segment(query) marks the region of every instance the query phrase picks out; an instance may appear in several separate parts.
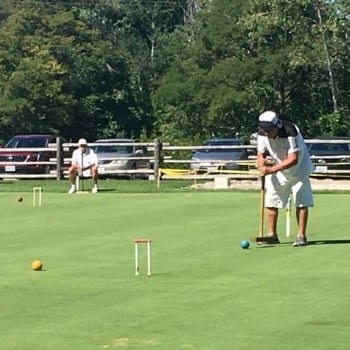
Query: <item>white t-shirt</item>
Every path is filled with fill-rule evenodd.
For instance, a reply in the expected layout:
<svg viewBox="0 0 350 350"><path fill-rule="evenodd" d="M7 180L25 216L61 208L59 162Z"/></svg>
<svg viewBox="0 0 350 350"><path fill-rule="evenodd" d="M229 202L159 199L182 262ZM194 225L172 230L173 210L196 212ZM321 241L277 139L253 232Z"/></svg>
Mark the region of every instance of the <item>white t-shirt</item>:
<svg viewBox="0 0 350 350"><path fill-rule="evenodd" d="M257 149L258 153L263 153L268 150L269 155L274 159L276 163L280 163L288 157L288 154L298 152L298 160L297 164L288 169L281 171L282 174L287 178L304 178L310 175L315 170L311 160L303 138L296 126L294 127L298 130L296 136L290 136L282 132L274 139L270 139L266 136L258 135L258 142Z"/></svg>
<svg viewBox="0 0 350 350"><path fill-rule="evenodd" d="M85 167L98 164L98 159L96 154L92 149L88 148L87 147L84 153L83 153L79 147L78 149L74 150L72 156L71 164ZM90 169L88 169L83 172L84 177L85 176L89 176L90 174Z"/></svg>

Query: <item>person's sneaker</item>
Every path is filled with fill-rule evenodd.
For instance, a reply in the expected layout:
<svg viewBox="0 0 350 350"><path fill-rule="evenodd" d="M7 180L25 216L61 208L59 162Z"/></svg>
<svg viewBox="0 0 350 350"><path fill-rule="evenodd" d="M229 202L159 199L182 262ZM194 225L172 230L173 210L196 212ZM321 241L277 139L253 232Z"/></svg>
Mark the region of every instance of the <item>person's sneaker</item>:
<svg viewBox="0 0 350 350"><path fill-rule="evenodd" d="M76 188L75 185L72 185L69 191L67 192L70 194L74 194L76 192Z"/></svg>
<svg viewBox="0 0 350 350"><path fill-rule="evenodd" d="M94 185L91 191L91 193L97 193L98 191L98 189L96 185Z"/></svg>
<svg viewBox="0 0 350 350"><path fill-rule="evenodd" d="M270 245L279 244L280 242L277 234L273 234L275 235L269 235L264 237L264 240L258 242L258 244L262 245L266 245L272 244Z"/></svg>
<svg viewBox="0 0 350 350"><path fill-rule="evenodd" d="M307 245L307 240L305 236L299 236L299 234L293 244L294 247L305 246Z"/></svg>

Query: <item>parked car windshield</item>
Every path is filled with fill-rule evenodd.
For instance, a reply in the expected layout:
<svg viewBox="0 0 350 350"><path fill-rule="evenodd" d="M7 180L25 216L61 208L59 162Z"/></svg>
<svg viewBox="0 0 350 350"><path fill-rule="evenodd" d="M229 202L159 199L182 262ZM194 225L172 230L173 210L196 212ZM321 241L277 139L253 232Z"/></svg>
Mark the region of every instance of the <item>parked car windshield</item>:
<svg viewBox="0 0 350 350"><path fill-rule="evenodd" d="M5 146L5 148L39 148L43 147L43 148L47 146L46 144L47 140L46 138L12 138Z"/></svg>
<svg viewBox="0 0 350 350"><path fill-rule="evenodd" d="M210 140L204 143L206 144L204 145L217 146L234 145L241 145L242 143L242 141L238 140Z"/></svg>
<svg viewBox="0 0 350 350"><path fill-rule="evenodd" d="M241 140L223 139L220 139L216 140L210 140L206 141L204 145L207 146L233 146L242 145L242 141ZM214 152L227 153L238 152L242 152L242 150L238 149L232 149L234 148L229 149L225 149L221 148L220 149L216 148L211 148L209 149L202 149L197 151L200 152Z"/></svg>
<svg viewBox="0 0 350 350"><path fill-rule="evenodd" d="M309 150L313 153L323 152L332 153L349 152L349 144L345 144L323 143L312 143L314 144L309 144Z"/></svg>
<svg viewBox="0 0 350 350"><path fill-rule="evenodd" d="M98 153L121 153L126 154L131 153L133 152L133 148L130 146L114 145L110 145L112 146L96 146L95 148L95 152Z"/></svg>

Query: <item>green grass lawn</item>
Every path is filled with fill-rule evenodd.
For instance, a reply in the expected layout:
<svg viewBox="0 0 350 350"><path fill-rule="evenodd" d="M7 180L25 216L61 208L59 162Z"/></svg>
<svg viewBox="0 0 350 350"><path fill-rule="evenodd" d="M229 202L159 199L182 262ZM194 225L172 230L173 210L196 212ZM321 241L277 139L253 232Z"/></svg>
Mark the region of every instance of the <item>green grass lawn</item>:
<svg viewBox="0 0 350 350"><path fill-rule="evenodd" d="M183 349L214 350L348 349L350 341L350 300L349 253L350 233L348 215L349 194L315 194L316 207L310 213L309 234L310 246L298 248L290 246L294 237L286 238L284 232L284 211L280 217L280 237L283 242L279 246L260 248L253 244L249 250L240 249L240 241L257 235L259 223L259 193L226 191L218 192L193 192L185 189L150 193L132 192L128 181L123 182L114 190L112 183L102 183L98 194L66 195L67 183L43 183L43 207L32 207L31 182L25 182L0 185L0 204L2 209L0 243L1 264L0 285L0 343L3 350L65 350L150 349L174 350ZM153 239L152 255L153 275L147 278L145 247L141 251L141 276L134 277L134 253L133 240L136 236ZM44 260L44 272L31 271L31 262L38 258ZM23 202L16 201L19 195L23 196Z"/></svg>

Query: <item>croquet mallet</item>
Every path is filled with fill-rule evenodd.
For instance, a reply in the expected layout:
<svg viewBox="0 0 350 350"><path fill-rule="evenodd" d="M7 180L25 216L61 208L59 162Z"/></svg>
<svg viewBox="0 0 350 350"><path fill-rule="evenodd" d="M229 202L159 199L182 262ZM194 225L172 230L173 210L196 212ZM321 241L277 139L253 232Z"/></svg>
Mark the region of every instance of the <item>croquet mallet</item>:
<svg viewBox="0 0 350 350"><path fill-rule="evenodd" d="M261 183L260 202L260 219L259 232L259 236L254 237L250 240L253 242L266 242L272 237L268 236L264 236L265 216L265 175L261 176Z"/></svg>

